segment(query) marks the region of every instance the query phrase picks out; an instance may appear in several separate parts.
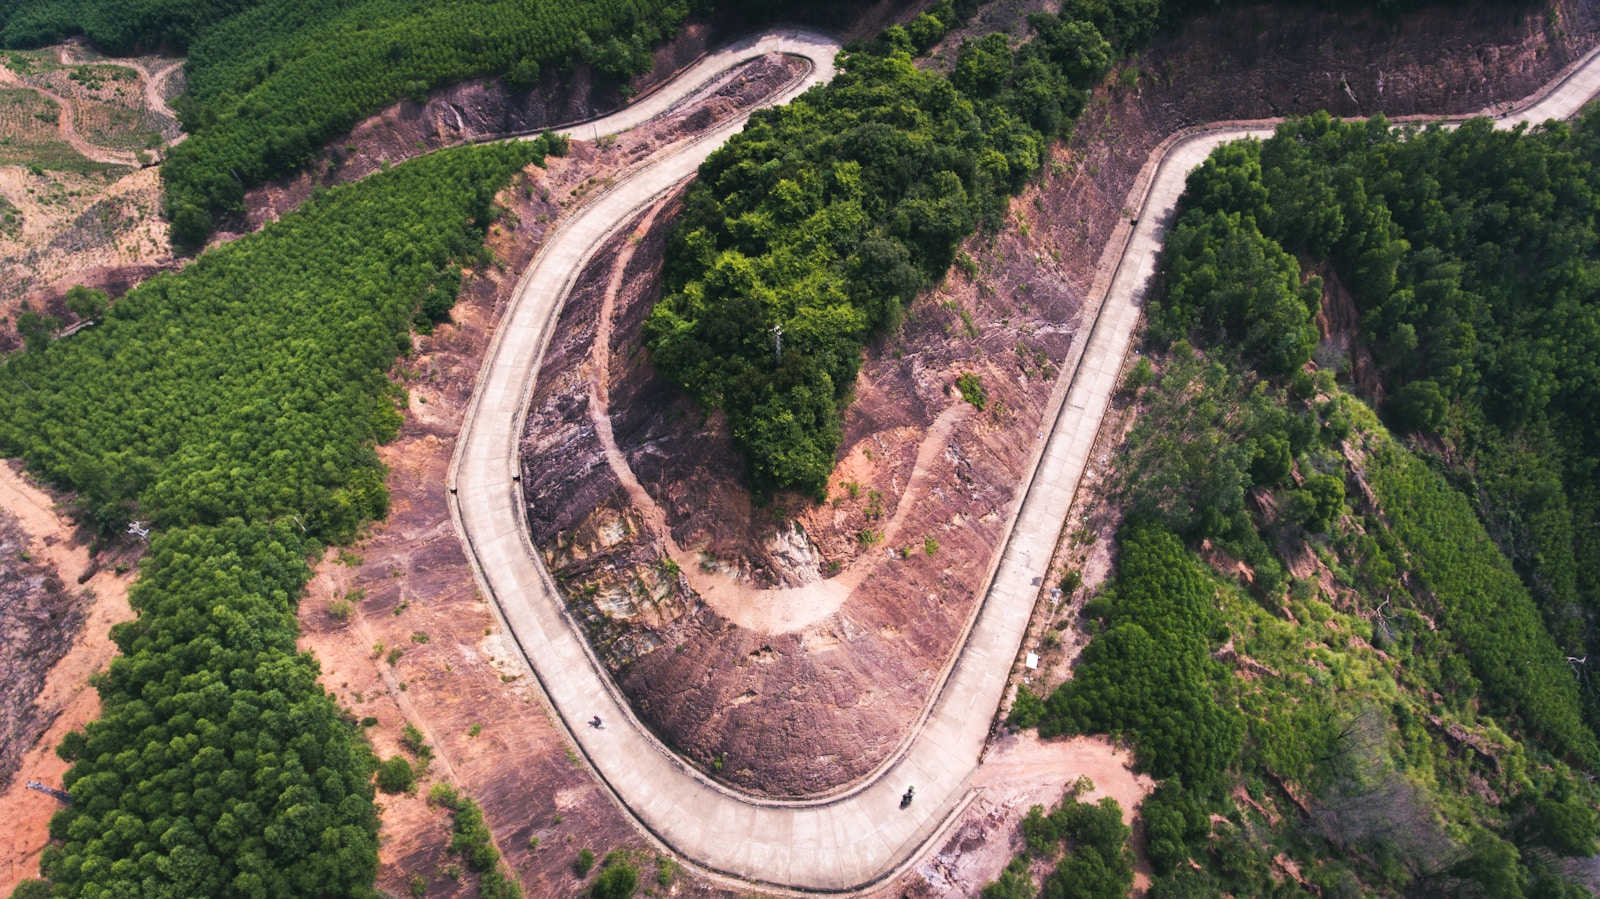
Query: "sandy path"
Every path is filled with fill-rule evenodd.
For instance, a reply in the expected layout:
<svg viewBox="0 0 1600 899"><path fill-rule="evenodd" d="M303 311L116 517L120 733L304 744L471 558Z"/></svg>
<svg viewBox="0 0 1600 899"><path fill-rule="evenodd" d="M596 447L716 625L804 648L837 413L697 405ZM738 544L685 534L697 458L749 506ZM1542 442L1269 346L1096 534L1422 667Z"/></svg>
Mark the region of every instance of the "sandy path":
<svg viewBox="0 0 1600 899"><path fill-rule="evenodd" d="M639 222L612 263L612 270L603 299L590 355L591 368L589 413L611 469L628 495L633 506L643 517L671 558L688 574L690 566L686 555L673 538L664 512L639 482L616 442L609 410L609 366L614 306L627 268L635 254L637 242L647 235L654 221L668 201L663 197L653 205Z"/></svg>
<svg viewBox="0 0 1600 899"><path fill-rule="evenodd" d="M609 406L609 366L615 302L638 241L645 236L666 202L664 198L651 207L612 262L611 274L602 302L590 355L591 371L589 413L609 466L638 512L654 534L657 547L675 563L691 590L723 617L748 630L770 635L800 631L836 613L866 578L882 564L884 558L875 551L864 552L836 576L786 588L760 588L720 570L705 570L700 554L682 548L674 538L665 512L642 485L615 441ZM956 401L940 413L924 435L906 489L900 492L892 515L882 530L883 545L894 546L906 517L928 490L928 470L942 454L956 425L971 413L970 405Z"/></svg>
<svg viewBox="0 0 1600 899"><path fill-rule="evenodd" d="M137 153L101 147L83 138L76 129L75 102L47 89L21 80L7 68L0 66L0 83L33 90L59 106L58 133L74 150L92 161L107 164L137 167L143 165ZM58 48L58 58L63 65L91 64L96 65L112 65L130 69L139 73L147 104L171 118L177 119L159 90L159 84L184 64L181 60L153 75L143 64L128 61L111 59L80 60L73 57L70 44ZM175 145L188 135L181 134L176 138L167 142L167 146Z"/></svg>
<svg viewBox="0 0 1600 899"><path fill-rule="evenodd" d="M7 68L0 66L0 84L31 90L57 104L58 110L57 128L59 136L76 151L92 161L116 165L138 165L135 154L100 147L85 140L77 133L74 115L75 108L72 101L42 87L23 81Z"/></svg>
<svg viewBox="0 0 1600 899"><path fill-rule="evenodd" d="M72 51L77 45L69 42L58 50L58 58L63 65L77 65L84 64L117 66L134 70L139 73L147 106L173 120L177 120L177 115L169 106L162 89L163 83L175 72L183 68L184 60L179 59L156 71L136 60L111 58L79 59L73 56ZM167 141L167 146L173 146L185 139L188 135L181 132L177 137Z"/></svg>
<svg viewBox="0 0 1600 899"><path fill-rule="evenodd" d="M960 899L976 896L1023 847L1019 826L1031 806L1054 807L1080 776L1093 781L1093 789L1078 795L1078 801L1093 803L1104 797L1115 798L1122 810L1124 823L1132 823L1137 807L1156 785L1151 777L1132 773L1132 752L1102 737L1078 737L1042 742L1033 730L1001 737L993 744L972 783L981 793L963 816L962 823L943 846L894 884L907 895ZM1135 891L1148 886L1148 878L1136 870Z"/></svg>
<svg viewBox="0 0 1600 899"><path fill-rule="evenodd" d="M178 117L168 104L163 88L164 84L174 72L182 69L184 62L179 60L153 74L141 65L134 65L144 76L146 102L150 107L177 121ZM180 133L177 137L167 142L169 146L176 145L187 137L187 133Z"/></svg>
<svg viewBox="0 0 1600 899"><path fill-rule="evenodd" d="M105 668L117 652L109 637L110 626L134 618L126 597L133 573L118 575L108 568L97 571L83 586L94 594L82 630L70 648L50 672L35 704L58 715L38 742L28 750L13 781L0 794L0 840L0 895L8 895L18 880L37 876L39 854L48 841L48 820L60 806L56 800L26 788L27 781L36 780L58 788L68 764L55 755L54 748L69 730L80 728L99 714L99 695L87 684L91 675ZM54 511L52 499L30 484L7 463L0 463L0 505L19 519L41 553L51 561L65 584L74 585L90 566L88 548L74 541L70 524Z"/></svg>

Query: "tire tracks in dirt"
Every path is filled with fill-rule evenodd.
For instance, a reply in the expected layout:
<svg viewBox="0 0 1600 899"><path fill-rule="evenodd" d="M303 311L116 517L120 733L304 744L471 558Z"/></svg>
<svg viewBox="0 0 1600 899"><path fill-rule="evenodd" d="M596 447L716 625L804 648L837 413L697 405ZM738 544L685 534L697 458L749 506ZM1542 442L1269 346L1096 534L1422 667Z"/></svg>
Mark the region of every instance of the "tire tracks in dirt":
<svg viewBox="0 0 1600 899"><path fill-rule="evenodd" d="M104 164L131 166L137 166L138 162L133 153L105 148L91 143L81 137L76 130L75 117L75 107L73 101L45 88L18 79L8 68L0 67L0 83L34 92L57 105L58 118L56 123L58 135L77 152L92 161Z"/></svg>

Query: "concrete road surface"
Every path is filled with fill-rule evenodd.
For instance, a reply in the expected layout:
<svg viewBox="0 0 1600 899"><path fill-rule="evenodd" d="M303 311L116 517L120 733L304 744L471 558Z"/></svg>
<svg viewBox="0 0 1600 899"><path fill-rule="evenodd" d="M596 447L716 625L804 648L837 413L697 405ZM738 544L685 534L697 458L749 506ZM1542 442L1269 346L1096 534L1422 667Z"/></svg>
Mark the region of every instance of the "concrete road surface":
<svg viewBox="0 0 1600 899"><path fill-rule="evenodd" d="M1080 361L1058 390L1047 418L1054 424L1039 454L987 596L947 678L931 695L926 717L900 754L866 782L839 795L816 801L779 801L753 797L714 783L665 748L640 725L593 654L527 536L518 475L518 442L538 367L564 299L592 252L637 211L694 174L700 162L744 124L740 118L695 141L675 145L588 203L549 239L521 280L484 365L451 468L452 514L485 592L490 595L561 721L618 803L651 835L697 868L756 884L814 892L847 892L875 885L911 865L970 798L970 785L1055 546L1140 315L1144 292L1188 172L1224 141L1271 135L1272 124L1205 131L1166 143L1147 166L1147 189L1136 189L1127 206L1140 210L1111 278ZM568 131L575 138L622 131L660 114L718 73L761 52L781 51L810 59L811 73L774 102L783 102L832 77L837 41L816 32L791 29L760 35L717 52L632 108ZM1600 69L1593 54L1498 124L1568 117L1600 88ZM899 798L908 785L916 785L917 801L901 810ZM595 714L605 719L604 730L584 726Z"/></svg>

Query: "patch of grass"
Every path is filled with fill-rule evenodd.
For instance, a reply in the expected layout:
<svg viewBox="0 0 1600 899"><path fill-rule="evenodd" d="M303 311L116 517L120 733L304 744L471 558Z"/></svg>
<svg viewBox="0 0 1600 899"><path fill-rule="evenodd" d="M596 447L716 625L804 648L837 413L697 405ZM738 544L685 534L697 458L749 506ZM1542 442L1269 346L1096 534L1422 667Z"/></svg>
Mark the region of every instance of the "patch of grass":
<svg viewBox="0 0 1600 899"><path fill-rule="evenodd" d="M1069 597L1082 585L1082 577L1081 572L1077 569L1069 569L1064 572L1059 582L1059 586L1064 596Z"/></svg>
<svg viewBox="0 0 1600 899"><path fill-rule="evenodd" d="M426 800L430 806L443 807L450 810L454 810L459 807L461 798L459 792L449 784L438 782L431 787Z"/></svg>
<svg viewBox="0 0 1600 899"><path fill-rule="evenodd" d="M12 237L20 233L23 222L23 215L20 209L3 197L0 197L0 238Z"/></svg>
<svg viewBox="0 0 1600 899"><path fill-rule="evenodd" d="M980 376L971 372L964 372L956 378L955 385L965 401L980 411L984 409L988 402L987 393Z"/></svg>
<svg viewBox="0 0 1600 899"><path fill-rule="evenodd" d="M629 899L637 889L639 877L637 868L619 851L607 854L600 874L591 888L591 896L595 899Z"/></svg>
<svg viewBox="0 0 1600 899"><path fill-rule="evenodd" d="M663 856L657 856L656 861L657 872L656 877L657 884L664 889L669 887L679 871L679 866L670 858Z"/></svg>
<svg viewBox="0 0 1600 899"><path fill-rule="evenodd" d="M420 760L431 760L433 753L431 747L426 741L425 735L413 723L408 723L402 728L401 744Z"/></svg>
<svg viewBox="0 0 1600 899"><path fill-rule="evenodd" d="M414 770L410 762L402 756L393 756L380 764L377 769L376 782L379 789L385 793L392 794L406 793L414 788L416 779Z"/></svg>

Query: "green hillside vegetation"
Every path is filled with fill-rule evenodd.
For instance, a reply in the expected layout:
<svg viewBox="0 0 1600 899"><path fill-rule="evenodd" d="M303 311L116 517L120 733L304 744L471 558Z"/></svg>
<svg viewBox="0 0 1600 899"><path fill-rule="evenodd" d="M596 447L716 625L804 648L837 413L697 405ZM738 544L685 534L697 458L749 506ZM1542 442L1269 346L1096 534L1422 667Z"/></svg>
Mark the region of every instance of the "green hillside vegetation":
<svg viewBox="0 0 1600 899"><path fill-rule="evenodd" d="M757 112L746 129L703 163L669 247L664 290L645 327L653 362L706 407L723 409L757 491L793 488L819 494L825 487L841 437L840 409L850 395L866 341L898 327L903 310L921 289L943 278L961 241L982 225L1000 223L1009 197L1038 172L1049 143L1067 129L1122 42L1140 38L1155 22L1158 4L1101 5L1073 1L1060 16L1032 16L1033 37L1015 52L1000 33L964 45L951 76L916 69L911 55L933 43L955 20L949 5L843 55L840 76L783 108ZM774 329L782 327L782 356L775 352Z"/></svg>
<svg viewBox="0 0 1600 899"><path fill-rule="evenodd" d="M96 685L103 704L99 719L67 737L58 751L73 764L63 781L74 802L54 817L41 871L54 885L52 896L147 895L220 896L369 896L377 859L377 822L370 779L376 762L360 733L317 682L318 666L310 656L296 652L294 605L311 573L304 561L309 549L292 523L249 525L235 519L219 526L175 529L155 537L130 600L140 618L114 628L120 655Z"/></svg>
<svg viewBox="0 0 1600 899"><path fill-rule="evenodd" d="M452 835L448 847L449 851L462 857L468 867L479 875L479 899L519 899L523 894L519 881L504 865L498 849L494 846L490 829L484 820L481 806L471 798L461 794L447 784L439 781L430 791L428 799L430 805L439 805L449 810L453 815Z"/></svg>
<svg viewBox="0 0 1600 899"><path fill-rule="evenodd" d="M176 242L197 245L210 233L216 214L239 209L246 188L301 169L325 143L347 132L362 119L403 98L424 99L431 89L483 76L503 74L516 86L531 87L543 69L587 62L601 77L620 80L649 69L653 45L674 32L693 7L694 0L458 0L450 3L418 4L403 0L296 0L270 3L230 0L178 4L119 0L0 0L0 45L29 46L81 32L115 53L160 46L187 51L188 91L174 104L191 139L172 149L164 166L165 206Z"/></svg>
<svg viewBox="0 0 1600 899"><path fill-rule="evenodd" d="M1109 733L1129 740L1137 747L1141 767L1159 778L1178 777L1190 784L1212 784L1230 764L1239 749L1243 727L1236 707L1217 698L1218 685L1226 682L1226 673L1209 655L1216 625L1215 588L1178 539L1158 527L1143 526L1124 531L1119 540L1121 555L1115 588L1101 593L1095 608L1104 609L1107 628L1086 647L1073 679L1036 706L1030 697L1012 717L1019 726L1039 725L1041 737L1075 733Z"/></svg>
<svg viewBox="0 0 1600 899"><path fill-rule="evenodd" d="M1108 489L1127 513L1114 578L1083 610L1094 635L1071 680L1046 698L1020 693L1012 720L1051 733L1112 733L1133 743L1140 766L1164 780L1143 806L1155 897L1264 894L1576 896L1559 857L1594 852L1597 790L1582 776L1600 763L1583 660L1568 658L1571 633L1588 636L1588 600L1554 608L1538 573L1583 555L1571 531L1530 569L1505 519L1561 508L1573 527L1582 519L1587 441L1576 403L1593 387L1584 350L1594 317L1590 116L1576 126L1500 135L1478 121L1456 133L1396 131L1383 122L1344 126L1319 116L1285 125L1273 140L1225 146L1191 176L1148 315L1155 362L1128 385L1138 405ZM1324 286L1295 256L1329 261L1321 270L1350 288L1362 313L1362 338L1375 348L1390 422L1423 438L1399 439L1337 381L1350 362L1320 340L1314 322ZM1493 455L1529 426L1564 436L1563 451L1519 457L1551 476L1537 507L1496 504L1517 465ZM1524 391L1515 359L1532 357L1543 399ZM1533 407L1506 418L1504 392ZM1306 883L1285 877L1285 858Z"/></svg>
<svg viewBox="0 0 1600 899"><path fill-rule="evenodd" d="M124 55L161 50L184 53L192 41L212 25L256 4L256 0L109 0L0 0L0 42L9 47L34 46L52 43L72 35L85 35L107 54Z"/></svg>
<svg viewBox="0 0 1600 899"><path fill-rule="evenodd" d="M1050 733L1109 733L1131 741L1140 766L1163 780L1140 810L1156 875L1151 896L1236 895L1575 895L1559 874L1558 854L1589 854L1596 838L1595 792L1559 754L1588 770L1594 739L1579 721L1575 678L1539 623L1536 608L1461 497L1435 472L1392 439L1373 414L1326 379L1304 398L1236 361L1216 362L1181 345L1158 357L1160 376L1139 395L1138 418L1122 451L1111 490L1136 520L1119 535L1116 577L1083 609L1094 635L1072 679L1046 698L1020 693L1011 721ZM1308 485L1320 476L1340 485L1334 514L1325 516ZM1281 854L1303 872L1304 889L1285 879L1273 859ZM1213 442L1242 449L1205 464ZM1204 552L1205 566L1174 533L1180 530ZM1160 634L1140 653L1134 634ZM1290 576L1293 560L1320 574ZM1491 627L1500 639L1482 643L1478 633ZM1486 652L1515 664L1482 663Z"/></svg>
<svg viewBox="0 0 1600 899"><path fill-rule="evenodd" d="M1289 288L1265 288L1249 267L1217 263L1218 248L1247 241L1321 261L1349 291L1360 314L1360 339L1371 351L1383 396L1381 410L1392 428L1428 437L1422 442L1508 557L1564 653L1581 658L1600 647L1595 624L1600 608L1600 272L1595 216L1600 200L1600 114L1591 108L1578 123L1516 132L1493 131L1486 120L1471 121L1457 131L1392 129L1384 121L1344 125L1321 115L1285 125L1271 141L1243 143L1220 152L1192 179L1189 209L1175 233L1166 273L1174 289L1153 318L1158 334L1244 344L1247 359L1266 370L1292 369L1311 359L1314 342L1283 335L1307 333L1314 304L1297 302ZM1264 312L1234 301L1225 286L1249 283ZM1499 573L1472 576L1490 594L1508 590ZM1600 695L1585 689L1590 725L1600 724ZM1276 347L1265 348L1255 333L1278 335ZM1416 534L1439 533L1438 522L1425 522ZM1487 634L1475 652L1491 653Z"/></svg>
<svg viewBox="0 0 1600 899"><path fill-rule="evenodd" d="M1118 899L1127 895L1133 885L1134 859L1129 844L1131 831L1122 821L1123 812L1116 800L1108 797L1091 804L1078 798L1094 786L1087 778L1082 778L1068 790L1060 803L1050 811L1039 805L1032 806L1021 827L1027 849L1011 861L998 880L985 886L981 899L1033 899L1035 894L1029 869L1031 860L1056 861L1056 868L1046 879L1041 895L1047 899Z"/></svg>
<svg viewBox="0 0 1600 899"><path fill-rule="evenodd" d="M112 306L97 326L51 343L47 333L0 366L0 448L62 487L77 491L85 515L109 532L136 516L156 529L131 600L140 616L113 635L123 654L96 683L104 704L101 718L62 743L73 804L55 817L43 866L54 896L364 896L372 894L377 842L371 778L377 765L354 723L319 686L316 661L296 651L295 609L320 542L349 540L362 522L385 512L384 470L373 448L396 433L402 394L385 377L415 326L448 312L465 263L481 262L495 192L546 148L543 140L439 152L350 186L324 192L278 222L205 255L183 271L150 280ZM486 854L478 861L479 826L466 836L477 869L501 896L515 892Z"/></svg>
<svg viewBox="0 0 1600 899"><path fill-rule="evenodd" d="M263 232L212 250L181 273L152 278L114 306L97 327L6 361L0 371L0 448L59 485L77 490L88 514L109 532L138 517L157 527L295 518L309 536L330 541L349 540L360 522L386 511L383 470L371 446L390 439L401 421L386 371L409 341L408 328L441 285L452 302L462 263L478 259L495 192L514 171L540 156L542 140L436 154L378 175L360 190L334 189Z"/></svg>

